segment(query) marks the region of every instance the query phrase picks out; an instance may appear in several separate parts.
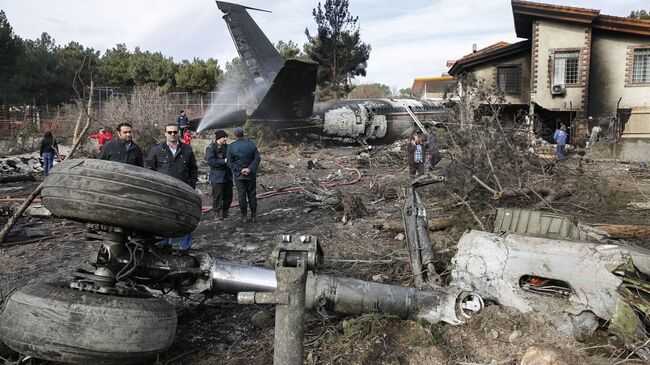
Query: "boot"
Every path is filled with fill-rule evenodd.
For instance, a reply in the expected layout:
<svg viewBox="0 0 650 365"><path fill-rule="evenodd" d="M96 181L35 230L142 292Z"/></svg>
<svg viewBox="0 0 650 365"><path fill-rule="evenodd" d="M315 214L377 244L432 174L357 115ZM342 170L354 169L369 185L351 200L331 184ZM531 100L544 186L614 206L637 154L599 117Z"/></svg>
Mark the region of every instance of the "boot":
<svg viewBox="0 0 650 365"><path fill-rule="evenodd" d="M256 212L251 212L250 222L252 223L256 223Z"/></svg>
<svg viewBox="0 0 650 365"><path fill-rule="evenodd" d="M224 219L228 218L228 211L226 210L224 210L222 211L221 220L226 220Z"/></svg>

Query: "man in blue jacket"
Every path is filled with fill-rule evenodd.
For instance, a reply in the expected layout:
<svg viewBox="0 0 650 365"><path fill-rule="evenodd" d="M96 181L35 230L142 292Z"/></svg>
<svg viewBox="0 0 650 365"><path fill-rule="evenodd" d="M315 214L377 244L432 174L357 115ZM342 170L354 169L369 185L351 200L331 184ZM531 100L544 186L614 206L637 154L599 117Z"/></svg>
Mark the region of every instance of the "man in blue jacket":
<svg viewBox="0 0 650 365"><path fill-rule="evenodd" d="M221 219L227 218L229 208L232 202L233 194L233 183L232 172L226 163L226 152L228 147L227 138L227 134L222 130L215 131L215 142L211 144L207 147L205 157L210 167L209 180L212 186L213 205L212 210L216 215L221 213Z"/></svg>
<svg viewBox="0 0 650 365"><path fill-rule="evenodd" d="M232 171L237 189L238 201L242 217L248 222L255 222L257 209L256 190L256 171L260 162L260 157L259 152L254 142L243 138L244 134L243 128L237 127L234 131L236 140L228 146L226 156L226 162ZM247 207L250 207L251 214L250 218L247 217Z"/></svg>
<svg viewBox="0 0 650 365"><path fill-rule="evenodd" d="M555 131L553 138L557 145L556 148L556 155L558 160L563 159L566 155L566 143L567 137L566 128L563 123L560 128Z"/></svg>

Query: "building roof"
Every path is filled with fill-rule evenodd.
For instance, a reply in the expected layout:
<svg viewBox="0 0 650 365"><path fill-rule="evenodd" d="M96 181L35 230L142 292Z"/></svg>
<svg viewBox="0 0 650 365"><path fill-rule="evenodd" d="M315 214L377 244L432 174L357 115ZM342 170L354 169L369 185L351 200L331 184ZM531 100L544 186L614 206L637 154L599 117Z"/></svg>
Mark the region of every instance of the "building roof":
<svg viewBox="0 0 650 365"><path fill-rule="evenodd" d="M602 29L621 32L650 36L650 20L644 20L613 16L605 15L601 15L592 22L592 27L598 29Z"/></svg>
<svg viewBox="0 0 650 365"><path fill-rule="evenodd" d="M468 68L487 62L506 57L511 56L525 52L530 51L531 43L529 40L525 40L516 43L510 44L506 42L499 42L467 55L456 61L449 71L449 75L456 75L462 73Z"/></svg>
<svg viewBox="0 0 650 365"><path fill-rule="evenodd" d="M589 25L597 29L603 29L620 32L644 35L650 35L650 21L605 15L601 15L598 9L583 8L520 0L511 0L516 35L521 38L526 38L530 39L532 36L532 21L539 18L555 20L578 24Z"/></svg>
<svg viewBox="0 0 650 365"><path fill-rule="evenodd" d="M443 75L444 76L433 77L429 77L415 78L411 89L413 93L419 92L424 89L424 85L427 84L431 85L432 84L443 84L443 85L455 83L455 79L453 76Z"/></svg>
<svg viewBox="0 0 650 365"><path fill-rule="evenodd" d="M442 75L444 76L433 77L429 77L415 78L415 81L418 82L440 81L450 81L454 80L454 77L449 75Z"/></svg>

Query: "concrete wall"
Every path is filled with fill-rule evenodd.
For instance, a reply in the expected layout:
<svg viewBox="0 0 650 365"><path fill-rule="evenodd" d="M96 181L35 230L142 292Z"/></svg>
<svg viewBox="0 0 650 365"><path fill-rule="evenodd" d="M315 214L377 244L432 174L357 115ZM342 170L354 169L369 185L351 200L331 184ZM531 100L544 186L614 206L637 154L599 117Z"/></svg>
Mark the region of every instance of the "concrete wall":
<svg viewBox="0 0 650 365"><path fill-rule="evenodd" d="M532 55L532 71L531 100L546 109L559 111L563 110L586 111L588 92L591 36L591 27L544 20L536 20L533 24ZM565 96L555 96L551 94L554 61L553 56L553 51L567 51L576 50L580 51L579 70L579 83L575 86L567 86Z"/></svg>
<svg viewBox="0 0 650 365"><path fill-rule="evenodd" d="M505 95L505 104L528 104L530 101L530 67L531 61L530 54L524 53L520 55L502 59L497 62L483 64L472 70L476 78L484 80L485 85L489 87L496 87L497 67L501 65L519 65L521 80L520 89L520 93L517 95Z"/></svg>
<svg viewBox="0 0 650 365"><path fill-rule="evenodd" d="M615 116L618 99L622 97L620 108L650 108L650 83L643 86L626 86L626 72L631 74L631 69L627 69L630 51L629 46L640 45L650 45L650 37L623 35L616 33L595 30L593 36L592 51L589 108L589 114L597 118Z"/></svg>
<svg viewBox="0 0 650 365"><path fill-rule="evenodd" d="M616 143L596 143L589 147L587 154L587 157L594 158L609 158L627 161L650 161L650 139L637 138L639 139L623 139Z"/></svg>

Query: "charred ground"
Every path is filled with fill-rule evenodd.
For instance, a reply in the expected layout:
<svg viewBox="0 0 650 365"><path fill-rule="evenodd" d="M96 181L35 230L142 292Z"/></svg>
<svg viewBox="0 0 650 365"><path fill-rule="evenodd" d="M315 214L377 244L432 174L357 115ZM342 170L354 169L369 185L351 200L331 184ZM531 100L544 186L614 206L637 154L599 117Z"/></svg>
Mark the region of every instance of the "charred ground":
<svg viewBox="0 0 650 365"><path fill-rule="evenodd" d="M400 222L407 176L405 141L368 151L364 148L281 144L261 149L262 162L258 180L258 193L277 191L288 187L301 186L311 193L275 194L259 201L259 218L256 224L244 224L233 207L230 217L222 222L207 213L194 234L193 250L236 262L265 266L277 235L301 233L320 236L325 254L324 272L403 285L413 285L406 244L398 232L380 229L387 222ZM461 327L411 322L379 315L337 317L330 313L310 312L306 318L306 364L351 364L490 363L517 363L528 346L544 344L562 349L576 357L576 363L600 360L611 363L628 355L599 331L589 343L580 343L561 334L532 314L523 315L513 310L489 304L485 311ZM488 227L493 209L499 207L533 207L541 203L544 209L567 213L579 221L595 223L642 224L650 221L649 212L632 210L626 204L644 200L650 192L650 180L641 176L632 176L621 163L591 162L575 157L559 163L537 160L541 168L531 173L531 181L545 182L546 186L572 186L573 193L557 199L542 199L533 193L497 199L480 187L461 186L453 175L455 159L452 151L437 170L441 174L448 174L451 181L420 189L429 217L453 216L454 226L444 231L431 233L439 272L446 273L458 239L467 228L479 228L474 215ZM180 297L170 293L164 297L176 305L179 316L177 336L172 348L157 359L160 364L267 364L272 362L273 334L273 306L238 306L235 297L225 295ZM83 224L54 218L25 217L0 250L0 288L4 297L14 288L33 282L66 279L74 268L84 265L85 260L97 247L84 241L79 232L83 230ZM360 200L365 211L317 200L320 182L332 185L328 190ZM4 183L7 193L1 194L14 199L27 196L36 183ZM209 184L198 185L205 205L210 205ZM636 239L637 243L650 246L647 239ZM505 160L507 156L493 156L492 161ZM454 194L470 204L471 212ZM203 163L201 172L204 176L208 169Z"/></svg>

